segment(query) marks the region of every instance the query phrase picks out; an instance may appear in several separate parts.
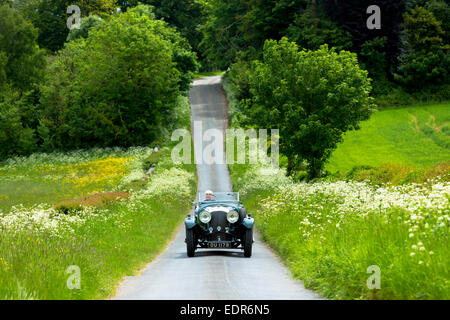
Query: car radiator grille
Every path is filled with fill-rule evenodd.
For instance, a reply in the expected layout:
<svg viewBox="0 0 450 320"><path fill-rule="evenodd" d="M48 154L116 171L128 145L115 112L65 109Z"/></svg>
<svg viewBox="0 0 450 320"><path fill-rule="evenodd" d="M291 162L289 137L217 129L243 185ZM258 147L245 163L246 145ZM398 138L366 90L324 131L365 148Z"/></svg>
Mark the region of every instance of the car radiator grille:
<svg viewBox="0 0 450 320"><path fill-rule="evenodd" d="M215 232L216 230L217 232L217 227L220 226L223 231L227 225L226 213L221 211L216 211L212 213L211 221L209 222L209 226L213 228Z"/></svg>
<svg viewBox="0 0 450 320"><path fill-rule="evenodd" d="M210 222L209 223L209 227L213 227L213 233L209 235L208 240L211 241L219 241L219 237L221 241L231 241L232 239L231 235L225 233L225 228L228 227L228 222L226 218L226 212L218 211L216 211L212 213L212 217ZM220 231L216 230L220 225Z"/></svg>

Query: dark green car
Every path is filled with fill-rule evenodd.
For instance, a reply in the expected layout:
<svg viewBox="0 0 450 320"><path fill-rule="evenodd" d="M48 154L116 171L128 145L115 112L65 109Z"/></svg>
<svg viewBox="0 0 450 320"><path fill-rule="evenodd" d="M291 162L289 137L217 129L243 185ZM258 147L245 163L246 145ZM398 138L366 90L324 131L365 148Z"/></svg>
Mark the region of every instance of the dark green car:
<svg viewBox="0 0 450 320"><path fill-rule="evenodd" d="M199 201L193 203L195 207L194 213L189 215L185 220L187 253L188 257L194 257L196 249L243 249L245 257L251 257L252 252L254 220L239 201L239 193L235 192L220 192L215 193L212 200L206 200L201 192L198 197Z"/></svg>

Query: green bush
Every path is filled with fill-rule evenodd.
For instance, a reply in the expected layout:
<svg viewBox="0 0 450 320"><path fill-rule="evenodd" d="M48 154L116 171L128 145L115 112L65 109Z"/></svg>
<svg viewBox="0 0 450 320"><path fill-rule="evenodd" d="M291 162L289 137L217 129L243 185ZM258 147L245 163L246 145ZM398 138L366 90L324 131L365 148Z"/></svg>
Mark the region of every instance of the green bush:
<svg viewBox="0 0 450 320"><path fill-rule="evenodd" d="M369 76L373 79L374 94L384 93L389 92L393 85L388 81L388 65L386 56L385 47L387 44L387 37L378 37L371 40L366 41L361 47L360 55L359 55L361 62L361 66L369 72Z"/></svg>
<svg viewBox="0 0 450 320"><path fill-rule="evenodd" d="M336 52L325 45L316 51L299 51L297 45L284 38L279 41L266 41L263 61L256 61L249 75L249 80L251 99L249 99L243 111L256 126L263 128L279 128L280 132L280 151L289 158L288 173L291 173L306 160L309 178L314 178L320 175L325 161L341 140L344 131L358 129L358 123L369 118L373 105L369 94L371 90L370 81L367 77L367 72L359 68L356 55L346 51Z"/></svg>
<svg viewBox="0 0 450 320"><path fill-rule="evenodd" d="M75 28L71 29L67 37L67 41L71 41L81 37L83 38L87 38L88 36L89 30L102 23L102 19L98 16L94 15L89 15L89 16L81 18L80 23L80 28Z"/></svg>
<svg viewBox="0 0 450 320"><path fill-rule="evenodd" d="M400 57L402 63L399 69L401 74L396 78L412 91L425 87L448 83L448 72L450 69L450 45L444 42L445 33L441 26L441 22L436 19L433 13L420 6L418 6L410 12L404 15L404 35L407 45L407 52Z"/></svg>
<svg viewBox="0 0 450 320"><path fill-rule="evenodd" d="M9 5L0 5L0 86L6 82L10 83L13 87L22 90L31 89L36 82L41 78L44 65L43 51L39 49L37 42L38 30L29 22L25 20L19 11L11 9Z"/></svg>
<svg viewBox="0 0 450 320"><path fill-rule="evenodd" d="M35 131L39 115L36 105L38 93L35 89L43 73L45 63L43 53L39 48L37 44L38 31L31 23L25 20L20 11L11 8L8 4L0 5L0 159L14 155L26 155L36 150L37 142Z"/></svg>
<svg viewBox="0 0 450 320"><path fill-rule="evenodd" d="M36 150L36 146L37 140L35 135L35 131L31 128L24 126L22 118L21 110L23 110L24 104L23 99L19 99L12 91L4 88L0 95L0 159L17 154L22 155L26 155Z"/></svg>
<svg viewBox="0 0 450 320"><path fill-rule="evenodd" d="M67 0L49 0L31 1L27 0L25 1L11 1L11 6L23 13L24 17L34 25L38 30L38 36L37 41L41 49L44 48L51 52L55 52L63 47L70 29L67 28L67 19L70 14L66 14L67 8L70 5L75 3L71 2L69 5ZM82 16L87 13L82 11Z"/></svg>
<svg viewBox="0 0 450 320"><path fill-rule="evenodd" d="M352 46L351 35L325 16L317 12L317 8L313 7L309 7L302 15L298 15L292 25L287 30L286 35L290 40L295 42L302 48L313 50L317 50L321 45L326 44L339 50L346 49L350 49Z"/></svg>
<svg viewBox="0 0 450 320"><path fill-rule="evenodd" d="M191 0L179 0L175 1L159 0L146 0L141 2L153 6L155 15L157 19L161 19L167 22L171 26L175 27L183 37L187 39L195 51L199 53L199 46L202 36L198 28L199 25L204 22L204 10L205 4L203 1ZM139 1L133 0L131 1L123 1L129 4L137 3Z"/></svg>
<svg viewBox="0 0 450 320"><path fill-rule="evenodd" d="M391 84L388 92L382 93L378 92L379 94L375 96L375 100L377 105L382 108L385 107L401 106L405 106L417 104L428 104L433 103L444 102L450 100L450 85L448 84L432 86L429 86L415 92L408 92L403 88L399 85ZM376 86L376 83L373 84Z"/></svg>
<svg viewBox="0 0 450 320"><path fill-rule="evenodd" d="M42 87L42 95L43 115L40 127L41 137L47 144L62 149L68 149L97 146L122 146L145 145L156 139L170 123L180 92L187 89L196 68L195 56L190 50L189 45L173 28L169 28L165 22L151 19L153 13L144 6L138 6L123 14L113 17L91 29L87 38L79 38L68 43L48 69L45 83Z"/></svg>
<svg viewBox="0 0 450 320"><path fill-rule="evenodd" d="M444 43L449 44L450 42L450 5L448 1L442 0L431 0L426 3L425 7L428 11L432 12L435 17L441 22L441 26L444 32L445 32Z"/></svg>

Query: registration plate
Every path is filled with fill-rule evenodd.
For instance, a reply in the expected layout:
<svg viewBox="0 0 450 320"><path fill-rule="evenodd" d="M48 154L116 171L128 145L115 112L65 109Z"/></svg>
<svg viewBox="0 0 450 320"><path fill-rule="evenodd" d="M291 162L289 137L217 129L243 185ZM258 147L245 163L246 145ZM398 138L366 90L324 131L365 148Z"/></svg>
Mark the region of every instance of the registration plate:
<svg viewBox="0 0 450 320"><path fill-rule="evenodd" d="M208 248L231 248L231 243L229 242L207 242Z"/></svg>

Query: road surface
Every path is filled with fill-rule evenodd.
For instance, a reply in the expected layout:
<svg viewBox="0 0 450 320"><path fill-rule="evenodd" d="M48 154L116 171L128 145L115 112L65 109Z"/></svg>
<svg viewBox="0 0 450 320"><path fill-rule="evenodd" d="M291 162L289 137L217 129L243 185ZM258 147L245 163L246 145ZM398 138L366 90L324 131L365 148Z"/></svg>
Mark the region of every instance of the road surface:
<svg viewBox="0 0 450 320"><path fill-rule="evenodd" d="M241 250L218 251L210 250L198 250L194 258L188 258L186 254L185 235L185 227L181 226L174 239L165 251L146 267L140 275L126 278L119 288L116 299L200 300L229 300L236 299L248 300L265 299L269 300L286 299L321 299L316 293L305 289L301 283L293 279L288 270L279 259L264 243L261 239L259 233L255 232L255 241L251 258L245 258ZM195 81L190 93L191 111L191 121L201 121L203 131L213 128L221 130L225 130L227 126L227 116L226 99L220 85L221 77L208 77ZM212 165L202 164L197 166L199 181L199 191L210 189L216 191L232 191L231 183L228 170L226 165ZM201 152L199 144L195 143L194 147L197 156Z"/></svg>

